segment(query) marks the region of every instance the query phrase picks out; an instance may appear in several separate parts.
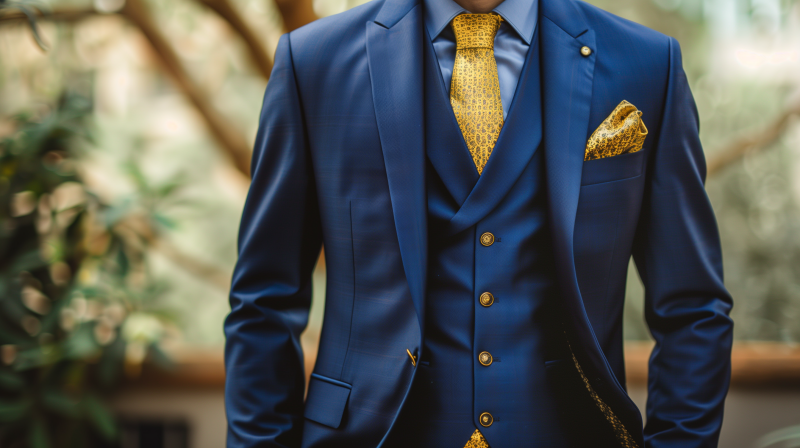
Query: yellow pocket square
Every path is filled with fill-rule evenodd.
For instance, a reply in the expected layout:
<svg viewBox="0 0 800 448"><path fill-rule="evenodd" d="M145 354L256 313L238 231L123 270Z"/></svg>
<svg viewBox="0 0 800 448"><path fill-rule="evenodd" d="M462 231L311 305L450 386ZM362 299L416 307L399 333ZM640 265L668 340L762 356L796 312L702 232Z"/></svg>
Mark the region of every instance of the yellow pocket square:
<svg viewBox="0 0 800 448"><path fill-rule="evenodd" d="M585 161L605 158L627 153L633 153L641 150L648 132L641 118L642 112L629 102L623 100L592 134L587 142L585 150Z"/></svg>

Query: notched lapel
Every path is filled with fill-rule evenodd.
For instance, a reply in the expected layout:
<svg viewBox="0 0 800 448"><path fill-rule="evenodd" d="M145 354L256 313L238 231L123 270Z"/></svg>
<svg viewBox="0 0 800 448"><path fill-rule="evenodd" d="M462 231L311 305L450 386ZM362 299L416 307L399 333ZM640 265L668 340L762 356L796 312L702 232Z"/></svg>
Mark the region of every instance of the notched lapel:
<svg viewBox="0 0 800 448"><path fill-rule="evenodd" d="M595 34L583 21L574 2L567 0L540 0L542 60L543 104L543 138L547 183L549 212L556 265L557 278L561 288L565 322L568 326L573 349L591 378L592 386L622 419L625 427L633 431L639 446L643 446L642 431L635 429L642 427L641 415L615 376L596 338L584 306L577 279L574 256L574 233L591 107L595 60L603 50L597 48ZM587 57L580 50L585 46L592 50Z"/></svg>
<svg viewBox="0 0 800 448"><path fill-rule="evenodd" d="M425 188L425 167L423 89L422 5L412 0L386 1L376 21L366 23L367 47L373 100L388 181L395 224L404 268L420 323L423 329L427 262L427 218Z"/></svg>

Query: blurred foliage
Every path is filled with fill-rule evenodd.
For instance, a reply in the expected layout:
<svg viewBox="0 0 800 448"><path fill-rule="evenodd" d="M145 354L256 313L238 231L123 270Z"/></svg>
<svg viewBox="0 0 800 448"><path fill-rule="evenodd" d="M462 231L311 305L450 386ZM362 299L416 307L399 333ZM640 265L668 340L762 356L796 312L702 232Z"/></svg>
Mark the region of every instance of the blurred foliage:
<svg viewBox="0 0 800 448"><path fill-rule="evenodd" d="M62 95L56 108L38 117L30 114L16 116L17 131L0 143L0 341L0 447L91 447L94 440L113 440L117 434L116 425L102 398L126 375L136 376L145 357L169 366L159 346L169 328L170 316L159 309L159 300L167 291L166 286L151 280L147 268L147 233L168 222L152 212L160 198L168 197L178 184L167 185L137 199L111 206L105 204L82 183L77 164L82 152L80 148L91 142L90 102L82 96Z"/></svg>
<svg viewBox="0 0 800 448"><path fill-rule="evenodd" d="M764 435L756 443L755 448L795 448L800 447L800 425L797 425L774 431Z"/></svg>
<svg viewBox="0 0 800 448"><path fill-rule="evenodd" d="M219 126L253 141L266 80L248 55L243 32L209 8L227 6L240 13L255 39L271 55L284 26L276 2L263 0L140 0L152 14L152 24L175 52L174 66L186 72L177 77L165 69L165 56L131 19L129 0L50 0L45 9L79 12L56 19L33 20L37 2L0 0L0 18L21 10L24 19L0 23L0 136L9 136L0 143L0 363L0 447L90 446L93 440L113 440L117 428L103 400L125 376L136 376L145 357L168 364L160 348L180 339L198 345L222 344L222 321L227 311L227 281L236 259L236 232L248 180L234 170L210 131L189 92L205 100L234 126ZM789 102L800 99L798 48L800 41L800 0L588 0L601 8L679 39L684 66L698 106L703 144L709 159L726 150L729 144L769 124ZM775 144L708 179L707 188L719 222L727 285L734 297L735 338L800 342L800 129L795 122ZM650 336L643 319L643 287L630 269L625 318L625 339L646 339ZM313 347L319 334L324 303L324 263L316 271L312 317L303 344ZM314 0L314 10L319 17L341 12L365 0ZM796 427L763 438L763 447L796 444ZM5 119L18 110L35 111ZM81 91L83 96L61 94L65 91Z"/></svg>
<svg viewBox="0 0 800 448"><path fill-rule="evenodd" d="M141 206L152 198L159 206L137 214L146 225L130 224L148 246L158 284L169 285L169 293L160 293L159 305L174 310L176 322L187 341L200 345L222 344L222 320L228 309L224 281L236 260L235 241L247 180L233 171L193 104L154 54L158 53L131 21L124 20L125 0L49 0L52 11L74 9L82 12L79 19L40 21L41 31L52 47L45 53L38 49L27 22L4 23L0 31L0 115L51 100L77 79L95 102L96 147L103 149L79 162L87 174L86 182L109 203ZM588 0L601 8L679 39L684 66L698 106L703 144L709 159L724 151L730 143L768 125L798 93L800 64L796 50L800 41L800 0ZM800 163L800 134L795 122L775 144L708 179L707 188L718 219L723 248L726 283L734 297L735 338L800 342ZM175 0L143 0L170 46L197 91L250 142L255 134L265 81L251 60L239 32L207 6L221 1ZM232 8L239 12L271 54L282 31L281 15L272 0L229 0ZM643 319L642 289L634 269L630 270L624 332L627 339L646 339L650 336ZM180 177L180 197L193 197L196 207L186 208L178 201L158 200L157 186ZM325 17L360 4L365 0L314 0L315 14ZM310 332L319 331L324 291L316 289ZM173 244L180 256L167 257L153 249L156 238ZM205 265L186 270L187 258ZM216 275L197 275L215 269Z"/></svg>

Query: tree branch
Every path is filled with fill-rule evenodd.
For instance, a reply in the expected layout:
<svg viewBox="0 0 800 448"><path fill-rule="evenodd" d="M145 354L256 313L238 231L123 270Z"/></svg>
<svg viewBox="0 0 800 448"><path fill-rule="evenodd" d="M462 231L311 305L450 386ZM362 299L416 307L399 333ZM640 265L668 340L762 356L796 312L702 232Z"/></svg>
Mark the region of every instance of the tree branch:
<svg viewBox="0 0 800 448"><path fill-rule="evenodd" d="M786 109L778 118L761 131L748 136L741 137L727 146L726 148L717 152L709 161L707 165L707 176L710 177L716 175L726 167L736 162L741 159L750 152L765 149L782 135L792 118L796 115L800 115L800 105Z"/></svg>
<svg viewBox="0 0 800 448"><path fill-rule="evenodd" d="M312 0L274 0L277 7L282 17L285 31L289 32L294 30L317 19L317 17L313 9Z"/></svg>
<svg viewBox="0 0 800 448"><path fill-rule="evenodd" d="M198 111L212 134L238 171L249 178L249 169L251 154L251 146L224 117L218 113L189 76L181 63L177 54L157 26L145 4L140 0L127 0L124 7L118 12L140 30L150 44L161 64L174 81L176 86ZM68 10L55 11L41 16L39 20L74 22L102 15L94 10ZM0 22L17 22L27 20L21 12L0 16Z"/></svg>
<svg viewBox="0 0 800 448"><path fill-rule="evenodd" d="M150 43L165 69L173 78L179 88L200 113L215 138L221 145L238 170L248 177L251 154L250 146L247 142L224 117L217 113L211 104L201 93L199 88L195 85L182 65L178 56L156 25L146 5L140 0L127 0L120 13L137 26Z"/></svg>
<svg viewBox="0 0 800 448"><path fill-rule="evenodd" d="M269 79L271 72L273 63L262 40L252 28L247 23L241 15L228 0L198 0L203 4L207 6L214 11L230 25L240 36L245 43L249 51L251 58L262 75L265 79Z"/></svg>

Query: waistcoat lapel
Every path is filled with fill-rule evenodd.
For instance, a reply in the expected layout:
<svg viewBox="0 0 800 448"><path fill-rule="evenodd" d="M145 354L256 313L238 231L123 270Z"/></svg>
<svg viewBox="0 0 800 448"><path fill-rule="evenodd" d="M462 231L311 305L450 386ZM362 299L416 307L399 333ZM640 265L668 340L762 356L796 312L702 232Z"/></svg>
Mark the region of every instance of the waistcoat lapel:
<svg viewBox="0 0 800 448"><path fill-rule="evenodd" d="M567 332L574 352L594 389L619 417L642 447L643 443L641 432L642 422L640 413L617 380L598 343L585 310L577 280L574 259L574 232L585 146L588 136L595 61L603 49L597 49L594 31L588 28L573 0L540 0L540 15L544 120L543 139L547 184L548 202L557 278L565 311L564 316ZM590 56L584 58L579 50L586 45L593 51Z"/></svg>
<svg viewBox="0 0 800 448"><path fill-rule="evenodd" d="M423 34L422 3L418 0L386 0L375 21L366 23L367 51L375 112L388 181L394 218L403 265L422 332L424 319L424 303L427 262L427 217L425 187L425 160L423 114Z"/></svg>
<svg viewBox="0 0 800 448"><path fill-rule="evenodd" d="M454 234L462 231L472 226L482 219L496 207L513 186L530 161L540 144L542 136L541 92L538 35L538 29L534 34L508 115L495 146L480 178L462 206L450 222L449 231Z"/></svg>
<svg viewBox="0 0 800 448"><path fill-rule="evenodd" d="M462 135L451 106L433 46L427 35L423 36L425 52L425 105L426 135L426 150L428 159L450 194L458 205L462 205L472 190L480 177Z"/></svg>

